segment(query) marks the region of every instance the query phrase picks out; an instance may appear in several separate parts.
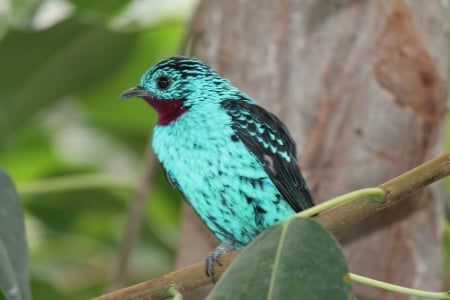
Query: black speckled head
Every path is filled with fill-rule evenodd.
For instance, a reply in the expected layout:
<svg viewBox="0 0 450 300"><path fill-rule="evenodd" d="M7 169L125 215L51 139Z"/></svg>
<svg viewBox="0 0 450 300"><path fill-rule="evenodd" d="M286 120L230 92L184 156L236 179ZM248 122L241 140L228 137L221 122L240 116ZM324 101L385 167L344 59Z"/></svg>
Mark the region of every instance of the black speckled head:
<svg viewBox="0 0 450 300"><path fill-rule="evenodd" d="M140 81L140 86L149 91L157 98L162 100L167 99L181 99L185 101L185 104L190 106L202 101L220 101L225 98L232 97L236 97L236 94L240 94L239 90L233 86L229 81L221 77L212 69L201 61L196 59L176 56L164 60L155 65L143 74Z"/></svg>
<svg viewBox="0 0 450 300"><path fill-rule="evenodd" d="M155 108L160 118L157 124L168 124L185 112L191 107L201 104L207 104L220 103L224 100L235 99L250 99L236 88L227 80L221 77L212 69L201 61L196 59L178 56L176 56L161 61L146 71L141 78L139 85L125 92L120 96L123 98L138 97L142 98Z"/></svg>

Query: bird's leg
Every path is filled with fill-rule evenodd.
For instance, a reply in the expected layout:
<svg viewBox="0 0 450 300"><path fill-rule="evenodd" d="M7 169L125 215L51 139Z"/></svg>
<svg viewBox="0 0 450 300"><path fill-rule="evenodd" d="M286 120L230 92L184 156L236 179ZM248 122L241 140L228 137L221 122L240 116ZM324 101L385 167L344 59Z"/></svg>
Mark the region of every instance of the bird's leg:
<svg viewBox="0 0 450 300"><path fill-rule="evenodd" d="M208 277L210 277L212 282L216 284L215 271L215 263L216 263L221 266L222 266L221 262L220 261L220 256L225 253L234 250L236 245L237 245L237 242L233 240L227 240L223 242L213 251L212 252L211 251L205 261L205 272Z"/></svg>

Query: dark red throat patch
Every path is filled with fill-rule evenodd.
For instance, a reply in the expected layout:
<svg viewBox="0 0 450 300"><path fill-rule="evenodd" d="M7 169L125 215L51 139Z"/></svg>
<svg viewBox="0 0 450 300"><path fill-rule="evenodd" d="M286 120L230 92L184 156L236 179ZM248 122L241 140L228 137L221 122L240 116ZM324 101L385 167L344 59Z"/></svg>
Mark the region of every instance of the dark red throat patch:
<svg viewBox="0 0 450 300"><path fill-rule="evenodd" d="M156 99L149 97L142 97L147 102L157 111L158 117L157 125L167 125L178 118L187 111L188 111L189 107L182 107L184 101L179 99L164 100Z"/></svg>

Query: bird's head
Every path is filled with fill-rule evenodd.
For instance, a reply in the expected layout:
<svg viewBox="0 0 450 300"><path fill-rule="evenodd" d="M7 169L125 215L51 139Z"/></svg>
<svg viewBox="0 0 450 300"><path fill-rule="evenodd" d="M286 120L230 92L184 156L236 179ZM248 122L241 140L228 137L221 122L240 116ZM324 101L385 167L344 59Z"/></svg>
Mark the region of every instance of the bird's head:
<svg viewBox="0 0 450 300"><path fill-rule="evenodd" d="M215 71L199 60L195 59L177 56L166 59L158 63L145 72L141 78L139 85L124 92L120 98L140 97L150 104L157 111L159 118L158 125L166 125L175 120L191 108L203 104L210 104L219 103L223 100L242 97L242 93L227 80L220 77Z"/></svg>

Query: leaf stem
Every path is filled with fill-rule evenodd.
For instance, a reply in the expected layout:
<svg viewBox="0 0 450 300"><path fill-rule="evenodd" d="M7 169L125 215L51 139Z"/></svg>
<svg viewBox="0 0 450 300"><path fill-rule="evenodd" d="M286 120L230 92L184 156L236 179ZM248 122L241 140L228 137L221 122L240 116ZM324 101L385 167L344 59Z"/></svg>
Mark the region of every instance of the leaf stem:
<svg viewBox="0 0 450 300"><path fill-rule="evenodd" d="M450 299L450 291L444 292L432 292L408 288L392 284L377 280L351 273L349 273L350 278L352 281L375 287L393 292L410 295L412 296L432 298L433 299Z"/></svg>
<svg viewBox="0 0 450 300"><path fill-rule="evenodd" d="M172 300L182 300L183 298L182 294L173 286L171 286L170 288L169 286L168 293L171 294L169 295L173 297Z"/></svg>
<svg viewBox="0 0 450 300"><path fill-rule="evenodd" d="M123 188L132 190L136 190L136 185L133 180L126 180L122 177L103 174L97 174L93 175L80 175L68 176L51 179L45 179L29 183L19 184L17 188L18 192L21 197L39 194L54 193L69 190L76 190L93 188L112 187Z"/></svg>
<svg viewBox="0 0 450 300"><path fill-rule="evenodd" d="M295 215L294 217L310 217L329 209L354 200L361 200L361 198L365 198L370 197L377 202L385 202L385 192L380 188L364 188L366 189L361 189L333 198L328 201L319 204L315 206L301 212Z"/></svg>

